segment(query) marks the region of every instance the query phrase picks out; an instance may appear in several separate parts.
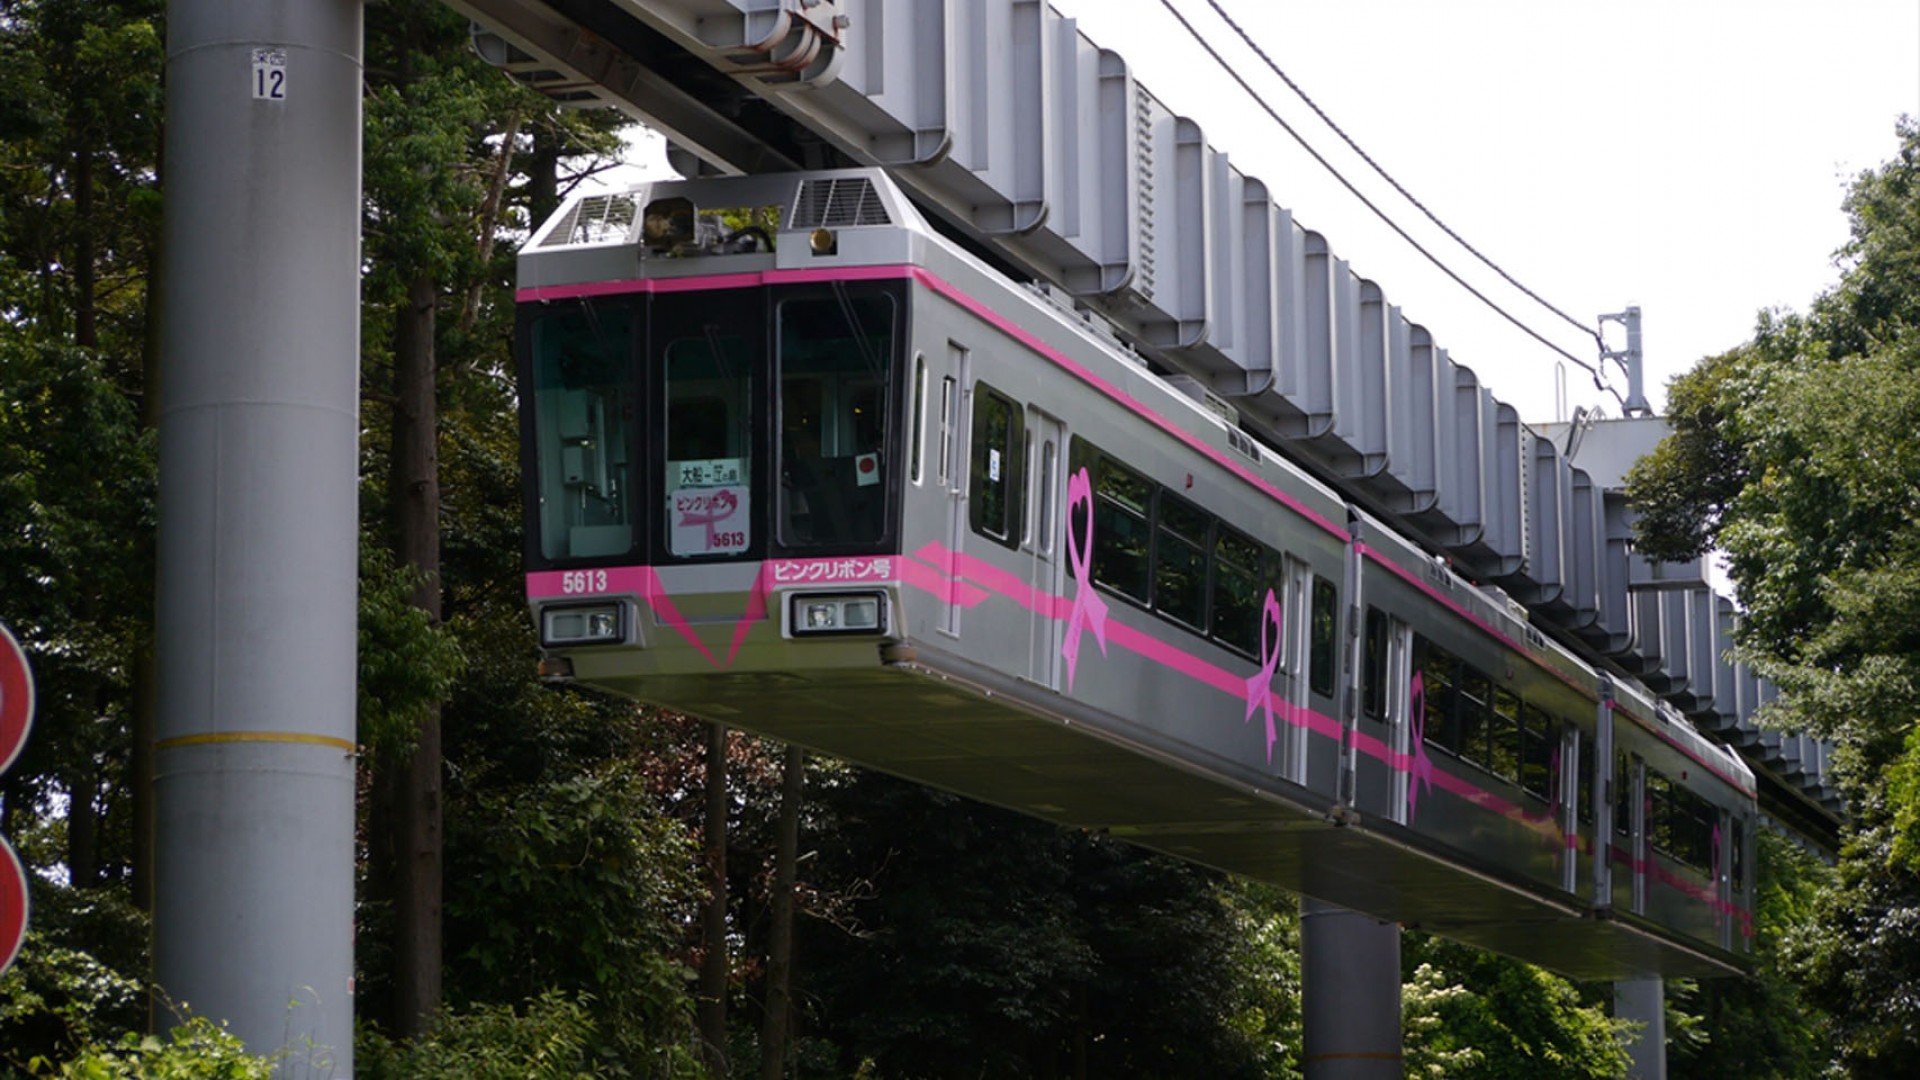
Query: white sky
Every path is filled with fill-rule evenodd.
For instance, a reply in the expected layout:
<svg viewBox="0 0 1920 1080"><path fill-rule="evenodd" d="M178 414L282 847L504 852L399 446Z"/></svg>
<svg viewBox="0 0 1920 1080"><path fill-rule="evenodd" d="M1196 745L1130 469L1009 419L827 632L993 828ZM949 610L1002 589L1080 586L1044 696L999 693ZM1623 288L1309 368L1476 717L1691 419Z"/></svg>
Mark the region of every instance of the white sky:
<svg viewBox="0 0 1920 1080"><path fill-rule="evenodd" d="M1840 204L1846 180L1894 155L1896 119L1920 112L1920 0L1220 0L1271 56L1361 146L1454 230L1543 297L1582 321L1635 304L1642 306L1648 394L1658 408L1667 381L1701 358L1746 341L1763 307L1802 309L1837 277L1832 255L1848 235ZM1231 83L1156 0L1053 0L1094 42L1122 53L1140 82L1177 113L1191 117L1242 172L1263 178L1276 198L1352 265L1532 422L1556 419L1554 356L1455 285L1366 210ZM1593 361L1594 342L1499 281L1391 191L1198 0L1173 2L1316 149L1455 271L1569 352ZM1568 364L1569 404L1619 408Z"/></svg>
<svg viewBox="0 0 1920 1080"><path fill-rule="evenodd" d="M1641 305L1650 397L1658 407L1668 378L1750 337L1757 311L1778 305L1800 310L1837 277L1832 255L1848 235L1840 204L1845 180L1894 156L1896 119L1920 112L1920 0L1321 0L1221 0L1222 5L1323 110L1433 212L1520 281L1580 320ZM1283 204L1477 373L1529 420L1554 419L1553 356L1452 283L1370 214L1216 69L1157 0L1053 0L1093 40L1126 56L1138 79L1175 111L1194 118L1242 171L1262 177ZM1593 342L1507 287L1390 191L1198 0L1174 3L1308 141L1442 260L1570 353L1592 360ZM1569 364L1570 404L1618 406Z"/></svg>

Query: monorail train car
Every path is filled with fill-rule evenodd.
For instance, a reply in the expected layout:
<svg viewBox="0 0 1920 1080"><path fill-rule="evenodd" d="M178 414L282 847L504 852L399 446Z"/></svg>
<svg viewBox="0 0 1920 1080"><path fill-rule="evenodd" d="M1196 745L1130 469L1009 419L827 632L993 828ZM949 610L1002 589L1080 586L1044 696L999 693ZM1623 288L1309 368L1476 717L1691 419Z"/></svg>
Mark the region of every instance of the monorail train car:
<svg viewBox="0 0 1920 1080"><path fill-rule="evenodd" d="M533 236L520 257L518 350L526 483L528 594L551 672L590 686L781 739L1073 827L1089 829L1588 978L1738 972L1750 950L1755 782L1745 765L1637 688L1612 682L1530 627L1518 606L1473 585L1238 427L1228 409L1047 288L1015 283L934 230L879 169L658 183L575 199Z"/></svg>

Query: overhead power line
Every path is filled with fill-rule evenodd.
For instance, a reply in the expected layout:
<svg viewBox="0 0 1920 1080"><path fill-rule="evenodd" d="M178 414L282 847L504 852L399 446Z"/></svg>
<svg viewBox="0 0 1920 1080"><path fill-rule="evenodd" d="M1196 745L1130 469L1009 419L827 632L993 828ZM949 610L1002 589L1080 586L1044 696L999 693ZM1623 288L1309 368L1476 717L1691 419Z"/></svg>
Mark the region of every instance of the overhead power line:
<svg viewBox="0 0 1920 1080"><path fill-rule="evenodd" d="M1516 279L1439 218L1421 201L1391 175L1350 136L1288 75L1277 64L1217 0L1208 0L1209 5L1217 15L1265 65L1370 167L1410 204L1451 239L1519 291L1575 328L1593 337L1604 350L1605 344L1597 328L1573 317Z"/></svg>
<svg viewBox="0 0 1920 1080"><path fill-rule="evenodd" d="M1161 4L1193 39L1234 82L1282 129L1364 206L1428 261L1467 292L1511 324L1557 355L1588 372L1593 378L1595 387L1612 395L1617 401L1621 400L1619 392L1606 382L1601 369L1566 350L1523 321L1470 283L1411 235L1379 206L1358 189L1355 185L1316 149L1227 61L1207 38L1199 32L1171 0L1160 0ZM1578 323L1554 307L1554 312L1600 341L1597 331ZM1231 19L1226 19L1245 41L1247 37ZM1446 230L1449 236L1466 246L1452 230ZM1534 293L1521 287L1527 295L1544 304ZM1500 271L1502 277L1516 285L1512 278ZM1278 73L1279 69L1268 59L1267 64ZM1396 183L1394 187L1405 196L1405 190ZM1474 251L1475 256L1486 262L1485 257ZM1379 170L1369 157L1368 164ZM1325 118L1316 105L1315 112ZM1439 223L1429 212L1429 218ZM1498 267L1488 262L1498 272Z"/></svg>

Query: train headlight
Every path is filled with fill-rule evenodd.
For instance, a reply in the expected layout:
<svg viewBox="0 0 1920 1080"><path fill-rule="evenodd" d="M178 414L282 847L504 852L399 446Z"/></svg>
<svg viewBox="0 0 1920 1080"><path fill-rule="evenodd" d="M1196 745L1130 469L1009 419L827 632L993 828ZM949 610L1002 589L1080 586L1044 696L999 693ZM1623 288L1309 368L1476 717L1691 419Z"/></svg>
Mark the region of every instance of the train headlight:
<svg viewBox="0 0 1920 1080"><path fill-rule="evenodd" d="M620 643L625 640L625 607L618 602L588 605L573 605L544 608L541 613L541 643L545 648Z"/></svg>
<svg viewBox="0 0 1920 1080"><path fill-rule="evenodd" d="M880 634L886 632L886 606L883 594L876 592L855 592L851 593L800 593L790 597L789 626L793 636L866 635Z"/></svg>

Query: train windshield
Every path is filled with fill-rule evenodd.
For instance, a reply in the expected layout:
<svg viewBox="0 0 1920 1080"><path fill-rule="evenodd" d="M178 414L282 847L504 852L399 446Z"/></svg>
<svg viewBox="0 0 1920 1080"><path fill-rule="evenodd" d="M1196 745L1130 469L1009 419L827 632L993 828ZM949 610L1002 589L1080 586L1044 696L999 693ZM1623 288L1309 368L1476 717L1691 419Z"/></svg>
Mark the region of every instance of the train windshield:
<svg viewBox="0 0 1920 1080"><path fill-rule="evenodd" d="M788 546L859 544L880 540L884 527L887 485L886 424L894 314L891 296L854 297L841 287L827 297L790 299L780 304L778 315L781 414L779 539Z"/></svg>
<svg viewBox="0 0 1920 1080"><path fill-rule="evenodd" d="M535 464L539 491L537 513L542 553L548 560L623 555L632 548L634 538L631 427L634 414L635 374L629 360L632 338L631 313L622 307L604 310L587 305L544 317L533 324L531 334L533 428L539 432Z"/></svg>
<svg viewBox="0 0 1920 1080"><path fill-rule="evenodd" d="M522 325L530 523L529 558L542 565L588 562L690 562L763 557L777 553L814 555L880 552L895 537L901 455L893 417L902 407L895 367L902 324L900 288L889 283L830 283L786 288L697 290L527 307Z"/></svg>

